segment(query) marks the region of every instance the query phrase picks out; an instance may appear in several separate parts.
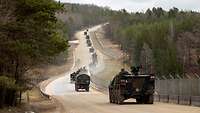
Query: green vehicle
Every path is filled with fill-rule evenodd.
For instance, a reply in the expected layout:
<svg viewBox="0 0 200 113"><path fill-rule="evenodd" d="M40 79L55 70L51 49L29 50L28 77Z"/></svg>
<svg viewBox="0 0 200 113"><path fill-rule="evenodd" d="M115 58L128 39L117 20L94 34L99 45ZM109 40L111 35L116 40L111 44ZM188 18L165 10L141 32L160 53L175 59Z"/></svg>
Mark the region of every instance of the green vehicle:
<svg viewBox="0 0 200 113"><path fill-rule="evenodd" d="M90 76L88 74L84 73L80 73L76 76L75 83L75 91L80 91L80 89L84 89L85 91L89 92L90 78Z"/></svg>
<svg viewBox="0 0 200 113"><path fill-rule="evenodd" d="M90 53L92 53L96 50L92 47L90 47L89 50Z"/></svg>
<svg viewBox="0 0 200 113"><path fill-rule="evenodd" d="M90 39L90 36L88 35L86 35L86 39Z"/></svg>
<svg viewBox="0 0 200 113"><path fill-rule="evenodd" d="M84 35L87 35L87 31L86 32L85 30Z"/></svg>
<svg viewBox="0 0 200 113"><path fill-rule="evenodd" d="M70 74L70 81L71 83L75 82L76 75L77 76L80 72L80 70L77 71Z"/></svg>
<svg viewBox="0 0 200 113"><path fill-rule="evenodd" d="M86 42L88 47L91 47L92 45L92 43L90 39L87 39Z"/></svg>
<svg viewBox="0 0 200 113"><path fill-rule="evenodd" d="M153 75L139 74L138 75L130 74L130 73L123 70L119 73L119 74L115 76L113 80L111 82L109 86L109 95L110 103L121 104L123 104L124 100L126 100L132 98L136 99L136 102L140 104L153 104L154 98L153 100L154 88L155 78Z"/></svg>

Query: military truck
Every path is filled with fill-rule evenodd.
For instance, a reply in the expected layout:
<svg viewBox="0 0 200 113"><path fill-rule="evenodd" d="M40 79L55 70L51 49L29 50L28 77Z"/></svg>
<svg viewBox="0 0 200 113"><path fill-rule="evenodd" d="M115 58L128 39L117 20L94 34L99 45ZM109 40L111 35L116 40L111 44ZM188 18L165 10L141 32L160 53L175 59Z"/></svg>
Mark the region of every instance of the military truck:
<svg viewBox="0 0 200 113"><path fill-rule="evenodd" d="M89 92L90 78L90 77L87 73L83 72L81 72L76 76L75 83L75 91L79 91L81 89L85 89L85 91Z"/></svg>
<svg viewBox="0 0 200 113"><path fill-rule="evenodd" d="M136 99L136 102L140 104L153 104L154 85L155 78L153 75L149 74L150 75L144 74L140 74L136 75L132 73L130 73L126 71L122 70L119 74L117 74L111 82L109 86L109 95L110 103L123 104L124 100L126 100L132 98ZM132 71L132 72L136 73L133 71ZM137 69L136 71L138 71Z"/></svg>
<svg viewBox="0 0 200 113"><path fill-rule="evenodd" d="M75 79L78 74L79 74L80 70L81 69L77 70L77 71L70 74L70 81L71 83L75 82Z"/></svg>
<svg viewBox="0 0 200 113"><path fill-rule="evenodd" d="M70 81L71 83L75 81L75 78L77 74L75 72L71 74L70 75Z"/></svg>
<svg viewBox="0 0 200 113"><path fill-rule="evenodd" d="M88 35L86 35L86 39L90 39L90 36Z"/></svg>
<svg viewBox="0 0 200 113"><path fill-rule="evenodd" d="M93 54L92 52L92 63L94 64L98 63L97 55L95 51Z"/></svg>
<svg viewBox="0 0 200 113"><path fill-rule="evenodd" d="M96 50L92 47L90 47L89 50L90 53L92 53Z"/></svg>
<svg viewBox="0 0 200 113"><path fill-rule="evenodd" d="M84 35L87 35L87 31L86 32L85 30Z"/></svg>
<svg viewBox="0 0 200 113"><path fill-rule="evenodd" d="M92 45L91 41L88 39L87 38L86 44L87 42L87 46L91 47Z"/></svg>

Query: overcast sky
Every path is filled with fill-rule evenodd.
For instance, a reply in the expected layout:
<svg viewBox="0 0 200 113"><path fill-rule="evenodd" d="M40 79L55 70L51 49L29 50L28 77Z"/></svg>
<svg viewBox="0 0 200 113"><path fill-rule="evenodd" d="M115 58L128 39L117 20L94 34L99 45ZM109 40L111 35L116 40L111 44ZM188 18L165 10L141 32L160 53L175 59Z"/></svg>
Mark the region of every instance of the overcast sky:
<svg viewBox="0 0 200 113"><path fill-rule="evenodd" d="M161 7L167 10L173 7L176 7L183 10L189 10L200 11L200 0L59 0L62 2L77 3L90 4L94 4L100 6L107 6L111 8L112 9L116 10L123 9L123 8L131 12L142 11L146 11L147 8L157 7Z"/></svg>

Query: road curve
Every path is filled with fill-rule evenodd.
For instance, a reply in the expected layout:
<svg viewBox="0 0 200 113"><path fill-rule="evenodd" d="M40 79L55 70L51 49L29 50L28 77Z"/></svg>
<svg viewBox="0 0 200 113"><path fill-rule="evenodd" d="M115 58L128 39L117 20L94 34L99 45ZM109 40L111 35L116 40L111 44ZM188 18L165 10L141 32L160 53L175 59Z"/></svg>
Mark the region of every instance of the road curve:
<svg viewBox="0 0 200 113"><path fill-rule="evenodd" d="M69 80L69 74L70 73L79 68L88 65L90 62L91 56L86 45L85 41L86 41L83 34L83 31L79 31L81 32L77 32L75 36L79 39L79 44L74 53L75 58L74 65L71 70L70 72L65 74L65 75L55 80L48 85L45 90L46 93L55 97L63 106L66 112L67 113L123 113L175 113L200 113L200 108L198 107L184 106L180 105L168 104L160 103L156 103L152 105L129 104L121 105L110 104L109 102L108 95L91 88L90 92L75 92L74 89L74 84L71 84ZM103 58L106 57L97 50L98 59L100 63L98 65L100 69L99 71L104 69L104 67ZM92 32L96 30L102 26L96 26L88 30Z"/></svg>

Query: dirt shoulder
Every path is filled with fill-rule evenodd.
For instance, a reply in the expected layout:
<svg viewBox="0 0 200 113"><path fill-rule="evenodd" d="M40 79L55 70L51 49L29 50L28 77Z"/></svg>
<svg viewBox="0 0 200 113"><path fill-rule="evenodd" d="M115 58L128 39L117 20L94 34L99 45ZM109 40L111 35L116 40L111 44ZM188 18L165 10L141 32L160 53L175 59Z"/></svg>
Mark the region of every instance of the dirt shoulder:
<svg viewBox="0 0 200 113"><path fill-rule="evenodd" d="M93 32L91 30L90 34L92 38L92 40L94 47L100 51L103 55L104 68L103 71L99 72L100 73L95 74L92 77L93 82L96 88L103 92L105 92L106 91L109 84L112 79L121 69L122 68L129 68L125 65L123 65L123 53L120 49L119 45L114 44L113 42L106 38L105 37L105 33L102 26L99 29Z"/></svg>
<svg viewBox="0 0 200 113"><path fill-rule="evenodd" d="M22 104L16 107L9 107L2 109L0 109L0 113L62 113L62 107L60 103L57 100L53 99L49 99L43 96L40 91L39 84L37 86L31 90L24 93L22 97ZM31 74L34 75L35 78L48 79L46 83L42 86L44 87L51 81L55 78L61 75L62 75L68 71L69 71L73 63L73 55L74 47L70 47L69 50L68 54L68 58L65 59L67 59L66 62L65 62L60 65L49 65L45 67L36 68L32 70L31 69ZM48 78L53 78L51 79Z"/></svg>
<svg viewBox="0 0 200 113"><path fill-rule="evenodd" d="M62 105L55 99L54 98L48 99L46 97L42 96L39 88L35 89L34 88L30 94L30 109L37 113L62 113ZM62 75L69 71L73 63L73 55L74 47L70 47L72 48L69 48L69 53L67 60L64 64L56 66L51 66L41 71L43 71L43 75L45 75L48 80L46 80L42 87L39 87L45 89L46 86L52 81L61 75Z"/></svg>

